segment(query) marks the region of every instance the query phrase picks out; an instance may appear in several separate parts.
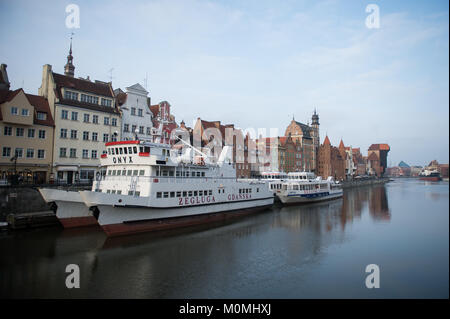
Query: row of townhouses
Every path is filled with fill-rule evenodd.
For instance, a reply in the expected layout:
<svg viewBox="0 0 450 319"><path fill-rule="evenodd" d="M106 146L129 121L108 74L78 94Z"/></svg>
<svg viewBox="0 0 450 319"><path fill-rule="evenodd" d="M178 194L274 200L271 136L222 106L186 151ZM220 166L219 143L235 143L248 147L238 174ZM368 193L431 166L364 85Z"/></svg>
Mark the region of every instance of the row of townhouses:
<svg viewBox="0 0 450 319"><path fill-rule="evenodd" d="M21 89L11 90L5 63L0 67L0 147L2 154L0 161L0 183L10 180L12 176L29 183L67 183L89 182L99 174L104 174L99 158L105 151L105 142L134 139L149 140L159 131L163 142L171 144L182 153L184 146L177 138L185 140L206 153L213 161L218 159L224 145L231 146L233 160L236 170L236 176L242 178L257 176L264 172L287 172L310 171L325 178L332 176L339 180L349 179L359 175L384 175L389 149L388 144L374 144L369 148L367 156L362 156L359 148L345 147L342 140L338 148L332 146L327 135L320 145L319 116L314 110L310 125L299 122L293 118L286 128L284 136L252 138L233 124L222 124L220 120L209 121L198 118L193 128L187 127L183 120L178 126L171 112L171 106L166 100L153 105L148 91L138 83L122 89L118 88L114 90L111 82L93 81L89 78L75 77L71 43L63 74L55 73L49 63L43 66L41 85L37 95L27 94Z"/></svg>
<svg viewBox="0 0 450 319"><path fill-rule="evenodd" d="M165 101L153 106L147 91L139 84L132 85L124 91L120 89L114 90L111 82L93 81L89 78L76 78L71 44L63 74L54 72L51 65L43 65L42 80L38 95L26 94L23 89L11 90L5 63L0 67L0 149L2 153L0 160L0 180L4 183L14 175L24 182L35 183L55 182L71 184L77 182L88 182L98 174L103 174L99 158L105 151L105 142L132 139L137 136L141 139L150 139L153 130L162 129L167 142L171 130L177 126L174 117L170 113L170 104Z"/></svg>

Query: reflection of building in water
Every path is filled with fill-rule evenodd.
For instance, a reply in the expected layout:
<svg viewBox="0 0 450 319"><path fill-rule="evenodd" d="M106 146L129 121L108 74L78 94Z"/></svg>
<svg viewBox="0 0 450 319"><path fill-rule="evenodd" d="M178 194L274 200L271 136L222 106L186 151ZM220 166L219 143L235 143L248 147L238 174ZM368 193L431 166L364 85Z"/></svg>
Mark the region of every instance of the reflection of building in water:
<svg viewBox="0 0 450 319"><path fill-rule="evenodd" d="M391 217L386 193L386 189L383 184L383 186L377 186L370 189L369 196L369 212L373 219L378 220L390 220Z"/></svg>

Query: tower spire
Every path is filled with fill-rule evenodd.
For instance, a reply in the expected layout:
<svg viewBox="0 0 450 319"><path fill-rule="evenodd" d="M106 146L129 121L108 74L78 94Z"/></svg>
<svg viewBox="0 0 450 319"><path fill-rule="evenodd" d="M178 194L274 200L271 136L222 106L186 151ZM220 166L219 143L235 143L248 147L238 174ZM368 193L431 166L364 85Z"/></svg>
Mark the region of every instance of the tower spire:
<svg viewBox="0 0 450 319"><path fill-rule="evenodd" d="M64 69L64 74L67 76L74 77L74 73L75 67L73 64L72 47L72 38L74 33L72 31L70 39L70 45L69 54L67 57L67 62Z"/></svg>

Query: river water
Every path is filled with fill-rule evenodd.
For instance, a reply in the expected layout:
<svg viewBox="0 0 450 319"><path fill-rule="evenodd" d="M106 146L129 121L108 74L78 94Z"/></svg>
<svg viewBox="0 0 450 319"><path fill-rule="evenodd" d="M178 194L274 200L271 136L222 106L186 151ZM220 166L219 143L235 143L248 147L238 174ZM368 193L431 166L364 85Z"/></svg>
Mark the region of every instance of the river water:
<svg viewBox="0 0 450 319"><path fill-rule="evenodd" d="M369 186L346 190L342 199L328 202L301 206L275 207L264 212L232 221L198 227L109 239L98 229L63 230L58 227L0 234L0 297L15 298L449 298L449 182L426 182L415 179L397 179L385 185ZM68 289L65 282L68 275L65 271L68 264L77 264L80 270L80 288ZM367 289L366 284L366 267L375 263L379 269L379 288Z"/></svg>

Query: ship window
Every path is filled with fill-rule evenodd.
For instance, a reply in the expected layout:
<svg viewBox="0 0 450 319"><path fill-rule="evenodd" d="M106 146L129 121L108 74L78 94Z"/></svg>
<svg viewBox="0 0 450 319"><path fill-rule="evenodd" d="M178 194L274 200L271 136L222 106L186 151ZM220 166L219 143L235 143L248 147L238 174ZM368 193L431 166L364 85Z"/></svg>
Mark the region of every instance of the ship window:
<svg viewBox="0 0 450 319"><path fill-rule="evenodd" d="M169 194L168 192L164 192L163 195L164 198L168 198Z"/></svg>
<svg viewBox="0 0 450 319"><path fill-rule="evenodd" d="M140 174L141 176L145 174L145 170L140 170L139 172L139 176Z"/></svg>
<svg viewBox="0 0 450 319"><path fill-rule="evenodd" d="M112 173L113 176L117 175L116 174L116 170L113 170Z"/></svg>
<svg viewBox="0 0 450 319"><path fill-rule="evenodd" d="M240 190L239 188L239 194L243 193L242 192L241 188ZM220 189L219 192L220 194Z"/></svg>
<svg viewBox="0 0 450 319"><path fill-rule="evenodd" d="M175 192L170 192L170 196L171 198L175 197Z"/></svg>
<svg viewBox="0 0 450 319"><path fill-rule="evenodd" d="M115 194L116 192L116 190L112 190L111 193L111 194Z"/></svg>
<svg viewBox="0 0 450 319"><path fill-rule="evenodd" d="M124 154L127 154L127 147L124 147L123 150Z"/></svg>
<svg viewBox="0 0 450 319"><path fill-rule="evenodd" d="M259 192L259 188L255 189L258 191L256 192Z"/></svg>
<svg viewBox="0 0 450 319"><path fill-rule="evenodd" d="M117 194L121 194L122 192L123 191L119 190L118 189Z"/></svg>
<svg viewBox="0 0 450 319"><path fill-rule="evenodd" d="M208 191L206 190L204 190L204 196L207 196L208 195Z"/></svg>
<svg viewBox="0 0 450 319"><path fill-rule="evenodd" d="M121 171L119 170L117 170L117 175L121 175Z"/></svg>
<svg viewBox="0 0 450 319"><path fill-rule="evenodd" d="M194 191L194 196L198 196L198 191Z"/></svg>
<svg viewBox="0 0 450 319"><path fill-rule="evenodd" d="M111 175L111 170L108 170L108 175Z"/></svg>
<svg viewBox="0 0 450 319"><path fill-rule="evenodd" d="M189 171L186 172L186 177L189 177Z"/></svg>
<svg viewBox="0 0 450 319"><path fill-rule="evenodd" d="M149 153L150 153L150 147L146 146L145 148L144 146L144 152Z"/></svg>
<svg viewBox="0 0 450 319"><path fill-rule="evenodd" d="M134 153L132 151L132 147L128 147L128 153L130 154Z"/></svg>
<svg viewBox="0 0 450 319"><path fill-rule="evenodd" d="M138 170L133 170L133 175L136 176L138 175Z"/></svg>
<svg viewBox="0 0 450 319"><path fill-rule="evenodd" d="M111 149L107 148L109 149L107 151L110 156L111 154Z"/></svg>
<svg viewBox="0 0 450 319"><path fill-rule="evenodd" d="M141 196L140 195L140 191L136 191L134 195L137 197Z"/></svg>
<svg viewBox="0 0 450 319"><path fill-rule="evenodd" d="M179 177L180 176L180 172L178 171L176 171L176 177Z"/></svg>
<svg viewBox="0 0 450 319"><path fill-rule="evenodd" d="M179 191L176 193L176 197L181 197L181 191Z"/></svg>
<svg viewBox="0 0 450 319"><path fill-rule="evenodd" d="M156 198L161 198L162 197L162 193L161 192L157 192L156 194Z"/></svg>
<svg viewBox="0 0 450 319"><path fill-rule="evenodd" d="M209 190L209 195L212 195L212 190Z"/></svg>
<svg viewBox="0 0 450 319"><path fill-rule="evenodd" d="M205 172L203 172L201 173L202 177L205 177Z"/></svg>
<svg viewBox="0 0 450 319"><path fill-rule="evenodd" d="M133 153L136 154L137 154L137 148L135 145L133 148Z"/></svg>
<svg viewBox="0 0 450 319"><path fill-rule="evenodd" d="M187 197L187 192L185 191L183 191L183 197Z"/></svg>
<svg viewBox="0 0 450 319"><path fill-rule="evenodd" d="M126 171L125 168L122 172L122 175L125 176L126 175Z"/></svg>
<svg viewBox="0 0 450 319"><path fill-rule="evenodd" d="M107 190L107 194L108 194L112 191L109 190Z"/></svg>
<svg viewBox="0 0 450 319"><path fill-rule="evenodd" d="M156 170L156 176L159 176L160 175L160 171L158 170Z"/></svg>
<svg viewBox="0 0 450 319"><path fill-rule="evenodd" d="M119 155L119 151L118 148L115 148L116 155Z"/></svg>
<svg viewBox="0 0 450 319"><path fill-rule="evenodd" d="M111 155L115 155L114 150L114 148L111 148L110 151L111 151Z"/></svg>
<svg viewBox="0 0 450 319"><path fill-rule="evenodd" d="M139 148L139 152L143 153L141 152L143 152L143 147L141 145Z"/></svg>
<svg viewBox="0 0 450 319"><path fill-rule="evenodd" d="M128 195L133 195L133 191L129 190L131 191L128 191Z"/></svg>
<svg viewBox="0 0 450 319"><path fill-rule="evenodd" d="M201 173L199 172L197 172L197 177L200 177L201 175Z"/></svg>
<svg viewBox="0 0 450 319"><path fill-rule="evenodd" d="M169 171L169 176L174 176L174 172L173 171Z"/></svg>
<svg viewBox="0 0 450 319"><path fill-rule="evenodd" d="M252 189L249 189L249 193L252 193Z"/></svg>
<svg viewBox="0 0 450 319"><path fill-rule="evenodd" d="M201 189L199 192L199 196L203 196L203 191Z"/></svg>
<svg viewBox="0 0 450 319"><path fill-rule="evenodd" d="M190 191L188 193L189 198L190 197L192 197L192 193L194 192Z"/></svg>
<svg viewBox="0 0 450 319"><path fill-rule="evenodd" d="M132 174L132 170L128 170L127 173L128 176L131 176Z"/></svg>
<svg viewBox="0 0 450 319"><path fill-rule="evenodd" d="M168 176L168 173L165 169L162 173L162 176Z"/></svg>
<svg viewBox="0 0 450 319"><path fill-rule="evenodd" d="M293 189L296 190L300 189L299 188L299 186L297 185L293 185Z"/></svg>
<svg viewBox="0 0 450 319"><path fill-rule="evenodd" d="M123 152L123 149L121 148L119 148L119 152L122 156Z"/></svg>

